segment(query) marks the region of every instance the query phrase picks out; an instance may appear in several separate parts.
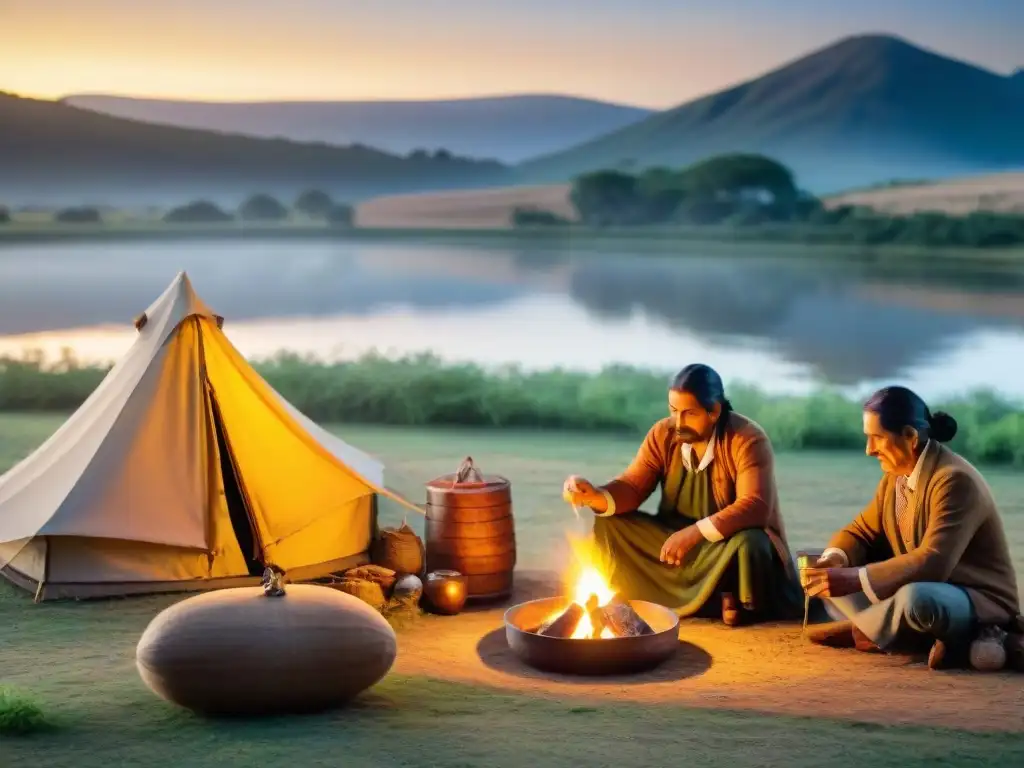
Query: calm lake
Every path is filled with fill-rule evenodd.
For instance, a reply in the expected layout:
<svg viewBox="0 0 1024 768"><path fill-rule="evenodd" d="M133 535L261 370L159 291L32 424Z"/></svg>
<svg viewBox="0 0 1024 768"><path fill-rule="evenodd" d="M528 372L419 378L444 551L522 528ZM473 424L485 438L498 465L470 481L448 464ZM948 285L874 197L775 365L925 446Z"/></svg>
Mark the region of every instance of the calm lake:
<svg viewBox="0 0 1024 768"><path fill-rule="evenodd" d="M267 239L259 242L221 241L11 244L0 247L0 356L36 349L55 359L66 346L84 360L112 360L124 353L135 335L130 320L160 294L179 269L187 270L197 291L225 320L225 333L245 355L256 359L284 349L328 359L351 358L372 349L395 355L430 350L448 360L494 365L515 363L529 369L561 367L595 370L614 362L671 371L696 360L715 366L727 381L747 381L773 392L801 392L829 383L858 394L882 383L904 382L929 399L983 387L1024 398L1024 275L959 269L900 274L832 259L764 259L695 251L684 256L593 253L564 249Z"/></svg>

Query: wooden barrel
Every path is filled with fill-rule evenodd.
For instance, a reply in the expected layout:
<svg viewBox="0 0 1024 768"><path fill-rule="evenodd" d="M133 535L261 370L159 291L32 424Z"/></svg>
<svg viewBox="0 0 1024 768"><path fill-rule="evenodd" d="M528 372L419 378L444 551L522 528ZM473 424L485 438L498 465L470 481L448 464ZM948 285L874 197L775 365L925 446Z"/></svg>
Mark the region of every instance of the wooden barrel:
<svg viewBox="0 0 1024 768"><path fill-rule="evenodd" d="M471 459L467 459L458 472L440 477L427 483L425 543L427 571L454 570L464 574L467 582L467 596L469 600L495 599L507 596L512 592L514 566L516 562L516 547L510 483L506 478L496 475L482 475L473 468ZM467 464L474 476L467 480Z"/></svg>

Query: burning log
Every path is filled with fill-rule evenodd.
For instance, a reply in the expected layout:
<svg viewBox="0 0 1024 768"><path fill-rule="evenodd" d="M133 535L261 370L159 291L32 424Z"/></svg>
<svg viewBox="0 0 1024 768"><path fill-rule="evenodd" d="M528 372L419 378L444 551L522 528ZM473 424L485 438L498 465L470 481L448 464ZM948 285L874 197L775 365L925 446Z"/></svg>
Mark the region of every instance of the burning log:
<svg viewBox="0 0 1024 768"><path fill-rule="evenodd" d="M653 628L633 609L631 605L617 593L605 606L601 607L598 611L602 625L607 627L618 637L627 637L654 634Z"/></svg>
<svg viewBox="0 0 1024 768"><path fill-rule="evenodd" d="M585 609L577 603L573 602L557 617L553 620L544 624L537 630L537 634L544 636L566 639L571 637L577 626L584 615Z"/></svg>

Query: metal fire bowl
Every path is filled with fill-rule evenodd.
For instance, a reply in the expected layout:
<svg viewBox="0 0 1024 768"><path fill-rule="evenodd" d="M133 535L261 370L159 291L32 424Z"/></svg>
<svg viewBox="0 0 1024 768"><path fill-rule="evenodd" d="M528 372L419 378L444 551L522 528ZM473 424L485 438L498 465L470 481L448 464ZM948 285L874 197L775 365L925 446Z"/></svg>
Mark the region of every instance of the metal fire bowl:
<svg viewBox="0 0 1024 768"><path fill-rule="evenodd" d="M618 675L646 671L658 666L674 654L679 647L678 630L679 620L677 615L665 607L647 601L631 600L630 604L655 632L651 635L602 639L567 639L541 636L527 630L540 626L547 619L565 609L572 602L567 596L533 600L509 608L504 617L507 642L514 653L528 665L544 671L567 674L588 675Z"/></svg>

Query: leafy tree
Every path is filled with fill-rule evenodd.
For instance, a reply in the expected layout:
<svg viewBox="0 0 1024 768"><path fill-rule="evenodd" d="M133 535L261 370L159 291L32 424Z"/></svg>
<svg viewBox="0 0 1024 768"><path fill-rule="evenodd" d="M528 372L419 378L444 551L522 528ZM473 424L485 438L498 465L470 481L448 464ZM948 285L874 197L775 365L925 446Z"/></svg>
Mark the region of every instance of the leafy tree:
<svg viewBox="0 0 1024 768"><path fill-rule="evenodd" d="M353 227L355 220L355 212L353 206L341 203L337 203L332 205L325 217L328 223L333 226L342 227Z"/></svg>
<svg viewBox="0 0 1024 768"><path fill-rule="evenodd" d="M636 223L643 220L642 211L642 199L639 193L638 179L633 175L619 171L603 170L579 176L574 182L570 197L572 203L581 221L592 226L606 226Z"/></svg>
<svg viewBox="0 0 1024 768"><path fill-rule="evenodd" d="M99 209L93 207L81 206L63 209L58 211L54 216L55 221L62 223L101 223L102 219Z"/></svg>
<svg viewBox="0 0 1024 768"><path fill-rule="evenodd" d="M329 194L321 190L314 189L305 191L299 196L294 205L295 210L313 218L324 219L335 204Z"/></svg>
<svg viewBox="0 0 1024 768"><path fill-rule="evenodd" d="M239 209L240 216L243 220L256 221L281 221L288 218L288 209L273 197L265 194L256 194L246 200Z"/></svg>
<svg viewBox="0 0 1024 768"><path fill-rule="evenodd" d="M688 191L697 196L714 199L728 199L734 202L755 200L764 204L791 207L798 198L798 191L791 171L780 163L763 155L735 153L713 157L695 164L684 170Z"/></svg>
<svg viewBox="0 0 1024 768"><path fill-rule="evenodd" d="M213 203L205 200L191 202L185 205L177 207L169 211L164 215L163 220L168 223L218 223L231 221L233 216Z"/></svg>
<svg viewBox="0 0 1024 768"><path fill-rule="evenodd" d="M686 179L682 174L668 168L656 167L643 171L638 180L638 193L643 200L647 219L652 223L668 221L679 209L687 195Z"/></svg>
<svg viewBox="0 0 1024 768"><path fill-rule="evenodd" d="M4 206L0 206L0 224L7 224L11 222L11 216L10 212L8 208Z"/></svg>

